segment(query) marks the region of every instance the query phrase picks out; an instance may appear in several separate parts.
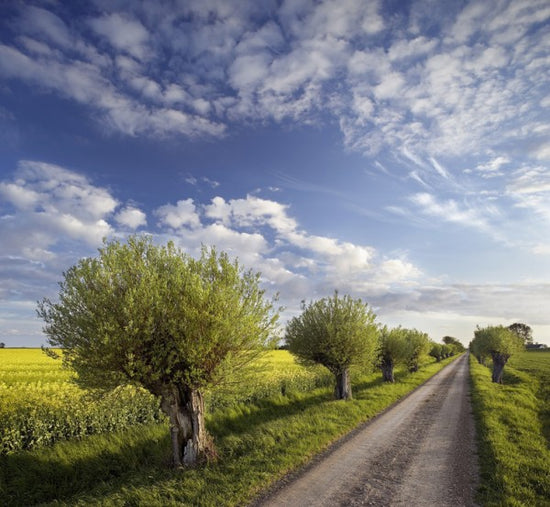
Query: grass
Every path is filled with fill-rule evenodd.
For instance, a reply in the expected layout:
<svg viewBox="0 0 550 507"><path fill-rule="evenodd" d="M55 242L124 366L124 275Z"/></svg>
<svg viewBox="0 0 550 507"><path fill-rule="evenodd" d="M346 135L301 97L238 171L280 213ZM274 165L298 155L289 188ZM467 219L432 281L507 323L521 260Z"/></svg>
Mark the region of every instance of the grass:
<svg viewBox="0 0 550 507"><path fill-rule="evenodd" d="M490 369L479 364L470 356L473 407L477 425L480 468L480 484L477 499L483 506L522 506L526 505L541 506L550 505L550 454L549 443L544 434L548 435L548 397L543 394L548 392L548 385L541 387L542 380L550 378L550 353L528 352L512 358L504 371L504 385L492 383Z"/></svg>
<svg viewBox="0 0 550 507"><path fill-rule="evenodd" d="M384 409L428 379L450 360L429 364L413 375L398 371L396 384L384 384L379 373L355 378L353 401L332 401L332 387L322 387L305 392L292 390L255 401L218 409L208 416L207 425L216 443L221 458L215 463L193 469L173 470L168 467L169 438L166 425L148 425L109 435L94 435L79 441L59 443L50 448L1 456L0 495L8 505L30 505L40 503L55 505L199 505L203 506L242 505L250 501L265 488L288 472L298 468L337 439Z"/></svg>

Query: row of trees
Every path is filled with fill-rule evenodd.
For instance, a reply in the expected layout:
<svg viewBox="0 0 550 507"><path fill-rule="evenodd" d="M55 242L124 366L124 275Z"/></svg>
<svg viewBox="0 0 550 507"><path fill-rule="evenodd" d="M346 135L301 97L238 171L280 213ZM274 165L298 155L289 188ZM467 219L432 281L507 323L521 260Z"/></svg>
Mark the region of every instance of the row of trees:
<svg viewBox="0 0 550 507"><path fill-rule="evenodd" d="M347 295L340 297L336 291L332 297L324 298L308 304L302 301L302 313L288 322L285 335L285 340L289 350L305 365L320 364L326 367L335 377L335 399L352 399L352 391L350 376L350 368L354 366L368 368L375 366L380 368L384 381L394 382L394 367L399 364L405 364L409 372L417 371L422 358L430 354L438 360L465 350L459 341L451 337L445 337L446 344L439 344L432 342L427 334L417 330L398 327L391 329L375 322L376 316L368 304Z"/></svg>
<svg viewBox="0 0 550 507"><path fill-rule="evenodd" d="M51 346L63 349L63 363L77 372L76 381L87 388L106 390L122 384L138 384L157 396L170 422L174 466L189 465L215 455L215 448L205 429L203 395L205 390L232 376L276 340L278 313L274 300L266 301L259 285L259 274L243 270L236 261L232 263L226 254L203 248L200 258L193 259L170 243L165 246L154 246L150 237L132 236L126 243L106 241L97 258L84 258L66 272L61 283L58 303L45 298L38 306L38 314L45 322L44 331ZM335 375L335 398L351 399L350 366L378 364L386 381L393 382L393 367L403 362L411 372L416 371L422 356L432 351L438 359L456 350L456 343L449 342L439 347L430 342L426 334L416 330L382 327L375 322L375 315L365 302L336 294L302 306L302 314L288 322L285 337L290 351L306 364L321 363Z"/></svg>

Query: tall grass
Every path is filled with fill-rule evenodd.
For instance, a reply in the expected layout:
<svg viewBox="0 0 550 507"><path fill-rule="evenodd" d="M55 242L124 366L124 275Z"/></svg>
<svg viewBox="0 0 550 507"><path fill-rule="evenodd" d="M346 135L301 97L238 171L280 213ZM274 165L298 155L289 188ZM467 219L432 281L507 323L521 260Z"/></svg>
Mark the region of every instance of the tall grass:
<svg viewBox="0 0 550 507"><path fill-rule="evenodd" d="M537 377L537 370L530 373L517 368L521 358L517 358L506 366L504 376L504 385L492 383L490 368L480 365L471 355L470 359L472 390L472 399L479 440L480 486L478 493L478 501L485 506L539 506L550 505L550 453L548 443L544 435L544 427L541 415L547 408L547 401L540 398L540 381ZM550 354L543 366L546 370L550 370Z"/></svg>
<svg viewBox="0 0 550 507"><path fill-rule="evenodd" d="M430 363L414 374L398 371L396 384L384 384L379 373L355 377L353 401L333 401L331 386L302 391L288 390L270 397L217 409L207 417L207 427L214 437L220 457L216 463L192 469L174 470L169 468L169 439L167 426L149 425L109 435L95 435L79 441L61 443L49 448L1 457L0 495L8 505L30 505L47 502L57 505L193 505L208 506L243 505L280 477L304 464L338 438L384 409L436 373L448 360L441 363Z"/></svg>

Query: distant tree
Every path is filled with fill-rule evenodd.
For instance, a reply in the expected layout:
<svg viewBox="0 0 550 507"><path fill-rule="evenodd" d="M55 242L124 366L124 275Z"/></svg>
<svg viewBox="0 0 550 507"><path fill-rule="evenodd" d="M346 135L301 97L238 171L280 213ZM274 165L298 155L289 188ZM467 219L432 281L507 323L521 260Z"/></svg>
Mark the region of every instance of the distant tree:
<svg viewBox="0 0 550 507"><path fill-rule="evenodd" d="M441 347L442 354L442 358L447 358L452 356L453 354L453 350L452 346L445 344L444 343Z"/></svg>
<svg viewBox="0 0 550 507"><path fill-rule="evenodd" d="M534 343L533 342L532 330L531 327L523 323L515 323L507 327L509 329L522 339L525 345Z"/></svg>
<svg viewBox="0 0 550 507"><path fill-rule="evenodd" d="M449 336L445 336L442 340L445 344L450 346L453 348L453 352L457 353L461 353L465 351L465 348L463 344L457 339L453 337Z"/></svg>
<svg viewBox="0 0 550 507"><path fill-rule="evenodd" d="M501 326L489 326L484 328L477 327L474 334L474 339L471 344L474 354L481 358L480 362L483 362L485 357L490 355L493 363L492 377L492 381L496 383L502 383L502 376L504 368L510 356L524 349L523 340L508 328Z"/></svg>
<svg viewBox="0 0 550 507"><path fill-rule="evenodd" d="M406 365L410 373L418 371L420 362L423 356L426 356L430 350L430 343L429 336L425 333L424 333L415 329L410 330L405 330L406 348Z"/></svg>
<svg viewBox="0 0 550 507"><path fill-rule="evenodd" d="M431 342L430 344L430 348L429 355L434 358L435 358L437 362L440 362L443 357L443 349L441 344L433 342Z"/></svg>
<svg viewBox="0 0 550 507"><path fill-rule="evenodd" d="M304 365L320 364L327 368L335 377L335 389L334 394L336 399L352 399L352 390L350 376L350 368L354 365L365 365L372 361L377 342L378 327L375 323L376 316L367 304L358 299L353 299L348 295L340 297L336 291L333 296L325 298L306 304L302 301L302 314L289 320L286 328L285 339L289 349Z"/></svg>
<svg viewBox="0 0 550 507"><path fill-rule="evenodd" d="M378 366L380 367L384 381L389 382L394 382L394 368L397 364L406 362L408 353L408 349L406 337L406 330L400 327L391 329L384 326L380 332L380 342L378 354Z"/></svg>
<svg viewBox="0 0 550 507"><path fill-rule="evenodd" d="M45 322L44 330L51 346L64 348L63 362L78 372L78 382L87 387L105 389L126 383L137 383L160 398L162 408L170 420L174 466L190 465L213 456L214 448L205 426L203 393L206 388L220 381L225 375L249 361L265 346L276 323L277 315L259 287L259 275L242 269L237 262L231 262L225 254L203 248L200 258L195 259L183 253L171 243L166 246L154 246L150 238L133 236L124 244L117 241L105 243L97 258L85 258L66 272L61 283L58 304L45 299L38 305L38 314Z"/></svg>
<svg viewBox="0 0 550 507"><path fill-rule="evenodd" d="M0 343L0 348L5 348L5 343L1 342Z"/></svg>

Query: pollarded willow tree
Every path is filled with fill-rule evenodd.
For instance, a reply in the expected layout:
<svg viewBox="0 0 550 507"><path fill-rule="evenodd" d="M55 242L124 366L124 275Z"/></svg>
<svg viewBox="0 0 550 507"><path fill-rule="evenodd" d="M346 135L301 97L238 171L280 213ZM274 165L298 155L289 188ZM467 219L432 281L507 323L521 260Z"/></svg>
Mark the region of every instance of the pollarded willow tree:
<svg viewBox="0 0 550 507"><path fill-rule="evenodd" d="M286 328L285 339L289 349L304 365L320 364L326 367L335 377L335 389L334 394L336 399L352 399L352 390L350 376L350 368L355 365L367 365L372 360L377 343L378 326L375 322L376 314L360 299L352 299L348 294L341 298L336 291L333 296L321 299L308 304L302 303L302 314L289 320Z"/></svg>
<svg viewBox="0 0 550 507"><path fill-rule="evenodd" d="M406 338L407 330L400 327L390 329L384 325L380 332L380 339L378 353L377 363L381 370L384 382L395 382L394 373L394 369L396 365L407 361L409 351Z"/></svg>
<svg viewBox="0 0 550 507"><path fill-rule="evenodd" d="M429 353L431 346L428 334L414 329L405 329L406 351L406 365L410 373L418 371L422 358Z"/></svg>
<svg viewBox="0 0 550 507"><path fill-rule="evenodd" d="M170 243L165 246L155 246L150 238L133 236L124 244L117 241L105 242L97 258L85 258L66 272L60 285L59 302L54 303L47 299L39 303L38 314L45 322L44 330L51 346L63 348L63 362L77 372L77 381L85 387L107 389L126 383L136 383L160 398L162 408L170 420L174 466L191 465L214 456L215 450L205 428L203 394L205 389L221 381L225 375L250 361L269 341L278 316L271 303L264 300L264 293L259 287L259 275L242 269L237 262L231 262L226 254L203 248L200 258L194 260Z"/></svg>
<svg viewBox="0 0 550 507"><path fill-rule="evenodd" d="M502 376L504 368L509 358L515 353L521 352L524 348L524 340L508 328L501 326L489 326L484 328L477 327L474 333L474 338L470 345L471 350L482 364L486 356L490 355L493 363L492 376L492 382L498 383L502 383Z"/></svg>

